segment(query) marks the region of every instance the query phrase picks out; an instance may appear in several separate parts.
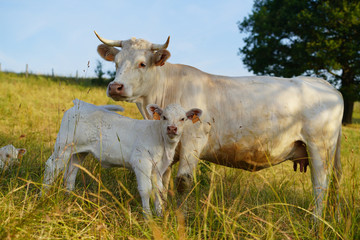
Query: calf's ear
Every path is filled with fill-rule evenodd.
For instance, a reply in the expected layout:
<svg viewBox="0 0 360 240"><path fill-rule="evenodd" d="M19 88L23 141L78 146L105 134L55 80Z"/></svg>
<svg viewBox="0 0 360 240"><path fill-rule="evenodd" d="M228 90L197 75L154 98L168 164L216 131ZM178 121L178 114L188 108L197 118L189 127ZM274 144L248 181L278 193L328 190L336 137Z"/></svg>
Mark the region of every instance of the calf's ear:
<svg viewBox="0 0 360 240"><path fill-rule="evenodd" d="M18 148L17 151L18 149L18 158L22 157L26 152L26 149L22 148Z"/></svg>
<svg viewBox="0 0 360 240"><path fill-rule="evenodd" d="M200 121L200 119L199 119L202 114L202 110L197 108L193 108L186 112L186 115L188 119L192 120L193 123L197 123L195 122Z"/></svg>
<svg viewBox="0 0 360 240"><path fill-rule="evenodd" d="M149 114L153 120L160 120L160 116L162 115L163 111L158 105L154 104L148 104L146 108Z"/></svg>
<svg viewBox="0 0 360 240"><path fill-rule="evenodd" d="M113 47L108 46L104 44L102 44L98 46L97 50L100 56L104 59L108 61L114 61L115 57L116 54L120 52L121 51Z"/></svg>
<svg viewBox="0 0 360 240"><path fill-rule="evenodd" d="M171 55L169 51L167 50L157 50L159 51L155 52L154 57L154 62L155 66L163 66L168 58L170 58Z"/></svg>

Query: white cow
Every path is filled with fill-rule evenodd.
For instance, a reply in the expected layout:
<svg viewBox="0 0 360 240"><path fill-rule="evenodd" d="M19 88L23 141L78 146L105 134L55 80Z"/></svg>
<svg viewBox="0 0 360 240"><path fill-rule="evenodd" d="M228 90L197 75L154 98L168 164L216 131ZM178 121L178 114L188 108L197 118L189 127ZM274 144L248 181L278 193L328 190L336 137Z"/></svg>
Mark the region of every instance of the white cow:
<svg viewBox="0 0 360 240"><path fill-rule="evenodd" d="M204 111L202 121L185 129L179 145L179 169L177 175L178 191L184 192L191 184L194 169L197 165L198 158L226 166L255 171L275 165L287 160L294 161L294 171L298 162L303 172L310 161L311 176L316 203L316 213L320 215L322 211L324 193L328 187L331 174L335 171L336 181L340 180L341 173L340 152L341 124L343 112L343 100L341 94L327 82L321 79L308 77L282 78L265 76L239 77L229 77L208 74L190 66L178 64L171 64L165 61L170 57L170 52L166 50L169 40L163 45L153 44L143 39L117 40L107 40L95 34L104 44L98 46L98 53L106 60L115 62L116 68L116 78L108 85L107 95L117 101L135 102L144 118L148 118L144 106L150 103L155 103L162 107L169 103L177 103L186 108L197 106Z"/></svg>
<svg viewBox="0 0 360 240"><path fill-rule="evenodd" d="M18 163L18 159L22 157L26 152L26 149L22 148L16 148L12 145L8 145L1 148L0 149L0 169L6 169L9 167Z"/></svg>
<svg viewBox="0 0 360 240"><path fill-rule="evenodd" d="M46 163L44 181L45 187L52 184L55 176L65 169L64 178L68 190L73 191L78 168L75 164L81 164L86 155L90 153L99 160L103 167L125 167L131 169L135 172L144 212L150 216L149 200L153 185L156 189L155 207L157 214L161 215L163 187L162 178L164 173L173 161L176 146L181 136L186 120L196 118L195 116L201 116L202 110L194 108L186 112L177 104L170 104L163 110L153 103L147 106L148 113L161 121L139 120L131 119L120 115L112 111L122 110L113 106L97 106L75 99L73 107L65 112L56 141L53 153Z"/></svg>

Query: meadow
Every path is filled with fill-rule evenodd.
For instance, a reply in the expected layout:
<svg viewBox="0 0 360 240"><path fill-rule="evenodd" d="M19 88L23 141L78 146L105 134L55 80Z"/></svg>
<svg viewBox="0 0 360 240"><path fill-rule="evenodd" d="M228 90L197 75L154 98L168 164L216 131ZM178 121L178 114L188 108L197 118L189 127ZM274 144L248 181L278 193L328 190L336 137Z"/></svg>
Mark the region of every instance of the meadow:
<svg viewBox="0 0 360 240"><path fill-rule="evenodd" d="M72 100L76 98L95 104L119 104L125 108L123 115L140 119L141 117L135 105L123 102L116 103L106 96L105 87L92 86L88 84L80 84L73 80L31 75L27 78L20 74L0 72L0 147L9 144L27 149L26 155L21 159L20 164L0 173L0 239L316 239L360 239L360 103L355 103L354 124L343 127L341 156L342 156L343 175L339 192L339 208L334 215L329 203L325 216L319 219L319 227L315 230L312 212L314 207L310 175L309 171L302 173L293 171L292 163L288 161L268 169L253 173L210 164L201 161L197 169L194 186L188 198L188 211L185 216L176 207L177 194L172 180L170 186L168 204L163 217L145 221L142 215L141 204L134 174L128 170L119 168L102 169L93 157L87 157L85 162L77 177L76 191L68 194L62 186L60 178L47 195L40 196L45 161L51 154L64 111L72 106ZM172 176L176 175L176 164Z"/></svg>

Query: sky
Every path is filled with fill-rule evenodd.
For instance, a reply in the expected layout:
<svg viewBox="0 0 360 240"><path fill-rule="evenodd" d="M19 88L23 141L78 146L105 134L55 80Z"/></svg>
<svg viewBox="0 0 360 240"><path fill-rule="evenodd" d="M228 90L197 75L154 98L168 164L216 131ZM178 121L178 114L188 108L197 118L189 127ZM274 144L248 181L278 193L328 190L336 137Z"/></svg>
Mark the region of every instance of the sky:
<svg viewBox="0 0 360 240"><path fill-rule="evenodd" d="M110 62L105 62L98 54L96 50L100 42L93 33L95 29L103 38L118 40L125 40L133 37L142 38L154 43L164 43L170 35L170 43L168 49L172 55L168 62L190 65L208 73L231 76L244 76L255 75L246 69L237 50L245 45L242 39L246 36L240 33L237 24L251 13L254 0L225 0L221 1L209 0L188 1L156 0L99 0L95 1L65 0L58 1L48 0L0 0L0 62L2 71L24 72L27 63L32 74L51 74L53 68L55 75L68 76L75 76L77 71L79 77L91 77L95 76L94 70L99 59L103 64L103 70L115 70L114 64Z"/></svg>

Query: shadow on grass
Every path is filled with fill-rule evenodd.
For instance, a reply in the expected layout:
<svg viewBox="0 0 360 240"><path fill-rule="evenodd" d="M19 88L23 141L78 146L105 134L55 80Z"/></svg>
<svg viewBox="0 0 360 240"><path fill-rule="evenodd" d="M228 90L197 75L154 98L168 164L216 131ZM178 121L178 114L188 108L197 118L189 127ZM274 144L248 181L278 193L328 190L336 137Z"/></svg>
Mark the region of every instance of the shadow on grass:
<svg viewBox="0 0 360 240"><path fill-rule="evenodd" d="M353 124L360 124L360 118L353 118Z"/></svg>

